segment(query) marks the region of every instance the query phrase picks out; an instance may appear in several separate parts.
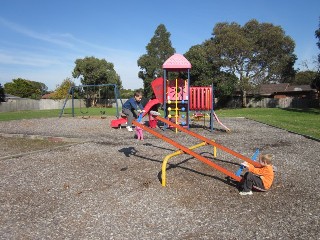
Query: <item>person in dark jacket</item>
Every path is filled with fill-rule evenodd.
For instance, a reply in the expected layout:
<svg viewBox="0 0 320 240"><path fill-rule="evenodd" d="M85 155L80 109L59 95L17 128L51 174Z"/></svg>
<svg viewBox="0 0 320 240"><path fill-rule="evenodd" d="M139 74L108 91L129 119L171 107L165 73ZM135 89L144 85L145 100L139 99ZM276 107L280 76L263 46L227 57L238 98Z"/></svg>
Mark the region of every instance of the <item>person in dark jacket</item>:
<svg viewBox="0 0 320 240"><path fill-rule="evenodd" d="M142 94L139 90L134 93L134 97L133 97L129 99L123 104L122 111L127 117L127 127L126 127L128 131L133 131L132 126L132 122L134 118L137 118L140 113L145 112L143 109L143 107L141 104Z"/></svg>

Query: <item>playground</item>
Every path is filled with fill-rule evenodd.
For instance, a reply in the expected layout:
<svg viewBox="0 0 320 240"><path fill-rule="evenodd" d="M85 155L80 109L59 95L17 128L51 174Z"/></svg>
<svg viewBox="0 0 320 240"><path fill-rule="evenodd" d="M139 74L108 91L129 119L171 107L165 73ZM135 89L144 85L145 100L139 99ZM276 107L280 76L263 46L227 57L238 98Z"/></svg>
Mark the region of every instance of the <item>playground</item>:
<svg viewBox="0 0 320 240"><path fill-rule="evenodd" d="M1 219L0 236L4 239L220 239L319 239L320 194L318 181L319 171L320 142L245 118L225 118L221 120L214 111L214 86L190 87L190 64L181 54L175 54L163 64L164 76L157 78L151 83L155 97L146 104L143 112L133 123L137 131L129 132L125 129L127 118L121 115L118 106L116 116L103 116L95 118L74 116L74 91L86 96L82 113L88 113L88 105L109 105L108 101L101 101L103 95L107 96L108 86L99 85L98 96L94 90L97 86L85 85L70 88L58 118L5 121L0 122L0 172L0 202ZM260 166L254 159L258 150L264 154L274 154L275 180L270 190L265 192L256 192L251 196L240 196L237 187L244 173L239 172L240 164L244 161ZM72 116L62 118L69 95L72 95ZM152 112L160 103L162 107L164 117ZM176 79L166 79L170 72L180 72ZM117 104L118 94L117 86L111 86Z"/></svg>
<svg viewBox="0 0 320 240"><path fill-rule="evenodd" d="M167 179L165 188L161 183L161 169L164 158L179 149L144 130L144 140L140 141L134 138L134 132L129 132L124 128L119 129L109 127L115 116L108 116L104 119L75 117L23 120L0 122L1 133L0 178L1 221L0 236L4 239L37 239L41 238L62 239L249 239L315 239L319 239L320 193L318 181L319 170L320 143L296 134L243 118L223 118L222 122L232 130L229 134L218 124L213 132L200 126L192 126L190 130L250 158L258 147L262 153L271 153L275 155L274 164L278 168L274 184L268 192L256 192L251 196L240 196L234 182L221 172L187 154L176 156L170 159L167 166ZM236 172L242 161L218 149L214 159L212 145L205 145L194 150L200 155L232 172ZM163 130L158 127L153 130L170 138L187 147L199 144L203 141L183 132L172 129ZM141 122L148 125L147 115Z"/></svg>

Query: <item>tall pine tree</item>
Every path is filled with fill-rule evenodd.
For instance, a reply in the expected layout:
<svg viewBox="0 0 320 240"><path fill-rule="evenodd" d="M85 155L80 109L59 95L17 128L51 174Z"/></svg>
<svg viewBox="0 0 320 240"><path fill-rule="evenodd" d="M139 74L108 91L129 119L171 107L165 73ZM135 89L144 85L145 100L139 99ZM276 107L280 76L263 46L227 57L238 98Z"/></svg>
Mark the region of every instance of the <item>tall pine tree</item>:
<svg viewBox="0 0 320 240"><path fill-rule="evenodd" d="M141 70L139 71L138 76L143 80L144 90L144 96L149 98L152 94L151 83L155 78L163 75L162 64L171 56L175 53L175 49L172 46L170 39L171 34L167 30L164 24L160 24L157 28L153 36L150 41L146 47L147 53L143 55L138 59L137 63Z"/></svg>

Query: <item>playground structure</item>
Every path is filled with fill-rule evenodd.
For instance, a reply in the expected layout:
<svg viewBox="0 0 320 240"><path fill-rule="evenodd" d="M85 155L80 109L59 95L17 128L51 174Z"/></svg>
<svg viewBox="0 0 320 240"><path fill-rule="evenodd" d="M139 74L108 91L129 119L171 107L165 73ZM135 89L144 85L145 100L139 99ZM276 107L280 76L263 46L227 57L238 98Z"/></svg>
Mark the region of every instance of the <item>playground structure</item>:
<svg viewBox="0 0 320 240"><path fill-rule="evenodd" d="M205 119L206 115L201 113L201 111L210 111L209 117L210 119L210 128L213 132L213 120L216 119L219 124L228 132L231 130L221 123L214 111L214 86L196 87L190 87L190 74L191 64L182 54L174 54L164 62L162 67L164 71L164 77L156 78L151 84L156 97L162 103L165 114L165 118L170 120L170 121L188 128L190 127L190 111L195 111L193 117L199 120L201 118ZM177 78L173 80L166 79L170 72L179 72L179 76L182 72L187 72L187 79ZM172 128L172 124L165 124L163 129ZM175 128L175 129L177 133L177 128Z"/></svg>
<svg viewBox="0 0 320 240"><path fill-rule="evenodd" d="M118 119L120 115L119 112L118 100L119 98L122 105L122 100L121 100L118 88L116 84L99 84L97 85L85 85L73 86L69 88L68 93L66 97L62 108L59 115L59 119L63 115L67 101L71 98L72 104L72 111L71 113L73 118L75 115L75 106L74 102L75 96L75 92L77 92L79 96L80 100L80 111L82 115L88 114L88 110L90 106L99 106L102 110L100 111L101 115L105 115L105 110L102 109L105 108L110 107L109 87L113 87L114 100L116 105L116 116ZM83 103L85 106L84 108Z"/></svg>
<svg viewBox="0 0 320 240"><path fill-rule="evenodd" d="M214 119L229 133L230 129L223 125L214 111L214 89L213 85L208 87L190 87L190 74L191 64L182 54L174 54L164 62L162 67L164 71L164 77L160 77L153 80L151 84L154 94L159 103L163 105L166 120L167 118L171 122L180 125L189 129L190 125L190 111L195 111L195 115L198 119L202 118L205 119L205 114L199 114L199 111L210 111L210 128L213 132L213 123ZM167 77L170 72L179 72L177 73L187 72L187 79L177 78L174 80L168 80ZM126 123L126 117L122 115L122 118L111 121L111 127L116 128L121 128L122 124ZM169 128L173 128L173 125L165 123L163 129ZM177 128L174 129L177 133ZM150 102L145 106L147 107Z"/></svg>

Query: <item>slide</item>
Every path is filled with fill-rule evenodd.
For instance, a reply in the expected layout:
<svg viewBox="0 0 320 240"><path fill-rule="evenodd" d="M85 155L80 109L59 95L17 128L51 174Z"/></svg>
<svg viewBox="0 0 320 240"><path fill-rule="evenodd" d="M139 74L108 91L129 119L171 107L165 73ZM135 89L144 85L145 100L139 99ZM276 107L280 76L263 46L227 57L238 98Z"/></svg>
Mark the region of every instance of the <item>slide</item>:
<svg viewBox="0 0 320 240"><path fill-rule="evenodd" d="M231 132L231 130L224 125L219 119L215 112L213 112L213 114L217 122L224 128L226 128L224 129L228 132Z"/></svg>
<svg viewBox="0 0 320 240"><path fill-rule="evenodd" d="M144 108L145 112L143 115L143 117L150 112L151 108L155 105L160 103L158 99L153 99L149 101Z"/></svg>
<svg viewBox="0 0 320 240"><path fill-rule="evenodd" d="M127 121L127 120L126 116L122 116L121 118L112 120L111 123L111 127L114 128L120 128L123 123L124 125ZM153 99L149 101L144 108L145 111L142 116L143 117L150 112L150 109L155 105L159 103L160 103L158 99Z"/></svg>

